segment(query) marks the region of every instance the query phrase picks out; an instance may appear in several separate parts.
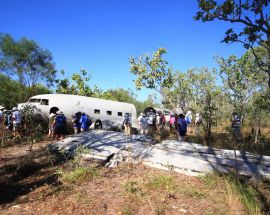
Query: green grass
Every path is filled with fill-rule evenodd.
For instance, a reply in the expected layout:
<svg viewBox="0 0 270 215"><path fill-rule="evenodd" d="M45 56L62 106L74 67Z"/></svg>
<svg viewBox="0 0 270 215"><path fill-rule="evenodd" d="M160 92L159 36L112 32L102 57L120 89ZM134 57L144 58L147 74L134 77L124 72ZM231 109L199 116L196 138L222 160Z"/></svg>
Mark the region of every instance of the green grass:
<svg viewBox="0 0 270 215"><path fill-rule="evenodd" d="M126 206L125 208L124 206L124 212L123 210L124 215L134 215L134 214L131 208Z"/></svg>
<svg viewBox="0 0 270 215"><path fill-rule="evenodd" d="M194 198L200 198L206 195L205 194L202 190L199 189L199 188L192 186L188 186L190 187L179 187L177 188L177 192L185 195L186 196L190 196Z"/></svg>
<svg viewBox="0 0 270 215"><path fill-rule="evenodd" d="M90 168L84 167L78 166L80 167L77 167L73 170L64 175L65 180L72 183L86 179L93 179L93 178L98 176L98 170L95 168Z"/></svg>
<svg viewBox="0 0 270 215"><path fill-rule="evenodd" d="M226 177L226 182L231 188L236 195L238 195L241 201L245 206L248 213L253 215L256 214L262 214L262 204L260 201L258 191L256 190L250 185L245 182L242 182L230 176Z"/></svg>
<svg viewBox="0 0 270 215"><path fill-rule="evenodd" d="M157 176L153 176L155 177L151 178L147 184L148 187L152 189L160 189L171 192L172 191L174 191L176 187L175 181L173 177L164 175L159 175Z"/></svg>

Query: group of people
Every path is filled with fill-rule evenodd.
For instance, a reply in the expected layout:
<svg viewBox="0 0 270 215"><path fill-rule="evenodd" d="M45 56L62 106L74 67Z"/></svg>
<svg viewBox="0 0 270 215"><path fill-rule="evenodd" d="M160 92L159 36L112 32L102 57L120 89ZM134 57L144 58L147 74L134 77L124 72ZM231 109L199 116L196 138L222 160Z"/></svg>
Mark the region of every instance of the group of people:
<svg viewBox="0 0 270 215"><path fill-rule="evenodd" d="M2 106L0 106L0 125L4 126L6 129L7 130L12 131L13 137L15 139L21 139L20 130L22 126L23 118L22 112L15 107L14 106L12 110L7 110Z"/></svg>
<svg viewBox="0 0 270 215"><path fill-rule="evenodd" d="M49 137L51 138L56 137L57 140L62 139L64 139L68 129L67 128L67 121L66 117L62 111L58 110L57 112L51 112L49 118ZM89 116L86 113L82 112L76 112L72 117L72 124L74 132L74 134L77 134L83 132L88 131L92 123Z"/></svg>
<svg viewBox="0 0 270 215"><path fill-rule="evenodd" d="M140 131L139 131L141 135L151 135L156 130L159 134L162 130L171 131L173 130L178 131L180 137L184 136L188 133L190 133L190 126L192 122L192 113L191 111L187 111L186 116L182 113L178 115L176 114L171 114L167 113L163 114L160 110L156 114L153 112L145 113L141 113L137 120L139 124L140 127ZM195 132L199 132L199 128L202 122L202 118L200 114L198 113L197 113L194 121L195 125Z"/></svg>

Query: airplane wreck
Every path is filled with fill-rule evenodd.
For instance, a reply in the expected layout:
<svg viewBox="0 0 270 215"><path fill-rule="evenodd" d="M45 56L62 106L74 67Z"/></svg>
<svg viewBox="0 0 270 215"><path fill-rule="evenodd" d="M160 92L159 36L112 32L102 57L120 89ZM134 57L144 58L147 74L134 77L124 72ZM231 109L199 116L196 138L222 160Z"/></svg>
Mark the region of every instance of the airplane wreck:
<svg viewBox="0 0 270 215"><path fill-rule="evenodd" d="M49 149L54 152L64 152L70 155L75 153L79 146L89 148L89 152L83 155L83 159L96 159L106 161L106 166L111 167L115 167L121 162L126 162L141 163L148 166L177 172L192 176L196 176L204 174L216 172L225 173L229 173L237 170L238 174L258 178L270 178L270 156L264 156L245 152L229 150L217 149L210 147L199 145L199 144L173 140L166 140L156 145L152 140L139 135L133 135L132 140L127 142L125 134L117 132L100 130L92 130L92 131L69 137L61 141L49 145Z"/></svg>

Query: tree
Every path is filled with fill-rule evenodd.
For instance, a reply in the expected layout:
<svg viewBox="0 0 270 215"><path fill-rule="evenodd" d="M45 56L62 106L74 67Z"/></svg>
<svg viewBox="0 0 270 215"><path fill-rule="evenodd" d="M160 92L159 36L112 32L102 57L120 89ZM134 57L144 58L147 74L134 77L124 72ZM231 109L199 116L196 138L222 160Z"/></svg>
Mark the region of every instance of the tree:
<svg viewBox="0 0 270 215"><path fill-rule="evenodd" d="M177 108L181 108L182 111L186 112L190 109L195 109L194 104L193 87L192 89L191 75L189 70L188 72L180 73L181 72L176 72L173 78L174 79L173 83L174 83L172 87L166 91L167 96L169 97L174 104L177 104Z"/></svg>
<svg viewBox="0 0 270 215"><path fill-rule="evenodd" d="M256 143L260 127L261 115L264 110L268 110L267 107L267 86L264 81L267 78L265 73L261 71L257 64L254 60L254 55L252 50L248 50L242 57L238 59L237 57L232 55L227 59L222 58L218 58L217 61L220 66L220 72L224 86L224 90L230 103L234 105L234 109L242 116L242 123L244 114L245 115L249 116L251 120L252 131L252 135L255 127L255 141ZM256 47L255 49L256 55L261 58L264 58L264 48Z"/></svg>
<svg viewBox="0 0 270 215"><path fill-rule="evenodd" d="M47 50L40 47L35 41L27 39L26 37L21 38L20 40L16 41L8 34L0 34L0 71L13 77L17 77L22 87L26 86L29 91L28 97L32 96L34 91L37 84L43 82L49 86L53 84L55 79L56 71L55 66L53 62L51 53Z"/></svg>
<svg viewBox="0 0 270 215"><path fill-rule="evenodd" d="M62 69L61 73L64 78L62 79L57 79L56 82L57 86L56 87L56 91L57 93L68 94L85 96L94 97L101 97L102 95L102 91L96 86L94 86L94 90L93 88L92 90L88 83L90 81L91 77L91 76L86 70L82 69L81 68L80 73L72 73L71 78L65 77L65 73Z"/></svg>
<svg viewBox="0 0 270 215"><path fill-rule="evenodd" d="M227 59L222 58L218 58L217 61L220 67L220 74L224 85L224 89L226 94L229 101L234 107L237 112L242 116L243 116L245 108L254 92L256 90L255 75L250 69L249 65L249 61L247 61L243 58L238 59L236 56L232 55Z"/></svg>
<svg viewBox="0 0 270 215"><path fill-rule="evenodd" d="M0 87L1 85L0 92L0 105L4 105L5 108L10 109L15 106L19 103L21 102L25 102L26 101L22 98L26 98L28 94L28 89L25 87L22 88L19 82L11 79L7 76L3 74L0 74ZM35 90L32 95L44 94L51 93L49 89L44 86L40 84L36 85Z"/></svg>
<svg viewBox="0 0 270 215"><path fill-rule="evenodd" d="M220 87L215 83L216 77L216 73L215 69L211 70L207 68L198 68L200 69L195 68L188 72L190 76L190 81L192 85L193 94L196 100L197 105L200 109L202 116L204 120L204 127L207 137L212 137L212 127L214 123L219 115L219 108L221 105L222 99L222 91Z"/></svg>
<svg viewBox="0 0 270 215"><path fill-rule="evenodd" d="M222 42L228 43L232 42L236 42L241 44L247 49L251 49L255 57L257 64L263 72L264 71L268 76L268 87L270 90L270 19L269 0L254 0L250 1L246 0L245 1L239 0L224 0L220 1L208 0L198 0L199 11L197 13L195 17L196 20L200 20L206 22L217 20L221 20L226 22L235 23L240 23L242 27L241 31L236 33L232 28L228 29L225 34L225 37ZM258 57L254 48L255 45L259 45L263 47L266 51L266 56L267 60L264 61Z"/></svg>
<svg viewBox="0 0 270 215"><path fill-rule="evenodd" d="M151 55L147 54L136 58L132 56L129 58L130 68L130 72L137 76L136 80L134 81L136 88L140 90L144 87L144 88L153 89L160 93L170 104L173 109L175 106L165 92L168 88L172 87L173 83L173 69L170 67L168 67L168 63L163 57L164 54L166 54L166 49L160 48Z"/></svg>

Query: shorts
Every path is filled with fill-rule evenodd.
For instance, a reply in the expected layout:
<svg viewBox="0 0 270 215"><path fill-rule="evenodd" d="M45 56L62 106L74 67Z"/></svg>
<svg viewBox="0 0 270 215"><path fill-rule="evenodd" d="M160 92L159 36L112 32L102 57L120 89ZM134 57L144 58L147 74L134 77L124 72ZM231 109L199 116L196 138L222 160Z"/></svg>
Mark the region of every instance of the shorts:
<svg viewBox="0 0 270 215"><path fill-rule="evenodd" d="M21 123L14 123L13 126L13 131L18 131L20 128L21 127Z"/></svg>
<svg viewBox="0 0 270 215"><path fill-rule="evenodd" d="M53 132L54 130L54 126L52 125L49 126L49 131Z"/></svg>
<svg viewBox="0 0 270 215"><path fill-rule="evenodd" d="M65 126L59 125L54 128L54 133L57 135L65 135L66 134L66 130Z"/></svg>

